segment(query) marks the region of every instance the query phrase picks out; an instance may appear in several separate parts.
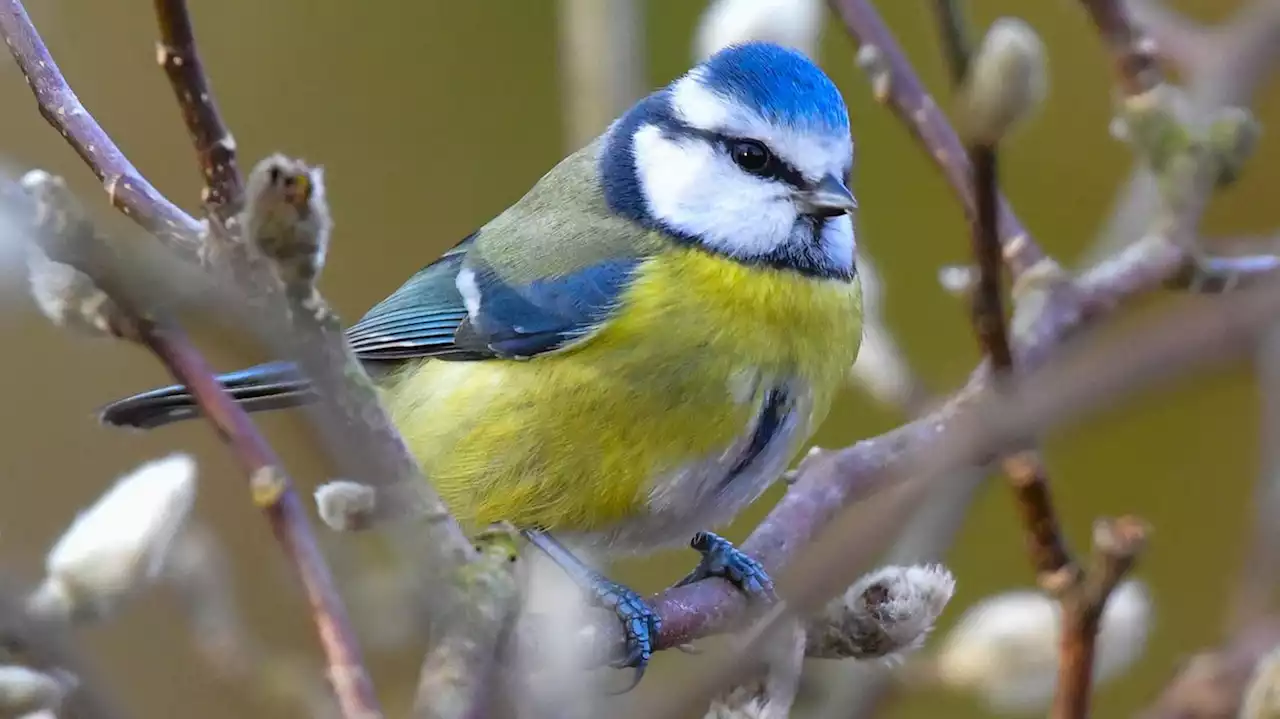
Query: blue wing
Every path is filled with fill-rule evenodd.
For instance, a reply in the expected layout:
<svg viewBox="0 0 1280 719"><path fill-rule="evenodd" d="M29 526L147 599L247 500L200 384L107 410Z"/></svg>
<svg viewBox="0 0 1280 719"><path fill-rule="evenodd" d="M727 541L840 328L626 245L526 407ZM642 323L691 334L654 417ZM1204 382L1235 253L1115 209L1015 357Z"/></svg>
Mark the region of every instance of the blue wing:
<svg viewBox="0 0 1280 719"><path fill-rule="evenodd" d="M594 144L566 158L517 203L419 272L347 330L347 338L357 357L373 366L425 357L455 361L480 361L498 358L529 358L559 349L578 340L606 321L639 263L662 245L644 228L612 212L605 201L596 174L597 149ZM249 410L290 407L315 397L307 381L288 363L271 363L220 377L228 391ZM170 386L123 399L106 406L100 417L109 424L149 428L197 415L196 403L183 386ZM468 297L459 290L460 276Z"/></svg>
<svg viewBox="0 0 1280 719"><path fill-rule="evenodd" d="M432 358L455 361L476 361L498 358L528 358L563 347L586 334L605 319L639 260L631 258L604 260L567 274L521 285L507 283L480 258L467 256L474 243L474 234L422 270L347 330L347 338L357 357L373 365L419 358ZM315 398L308 382L291 363L274 362L219 376L219 380L234 399L251 412L293 407ZM172 384L110 403L99 415L104 424L149 429L199 415L195 400L184 386ZM459 272L471 271L480 302L471 317L456 284Z"/></svg>
<svg viewBox="0 0 1280 719"><path fill-rule="evenodd" d="M346 331L346 337L355 354L363 360L396 360L423 357L464 360L484 359L487 355L469 351L455 345L455 332L468 314L456 286L456 279L468 250L472 247L476 233L472 233L437 260L418 272L395 292L377 305Z"/></svg>
<svg viewBox="0 0 1280 719"><path fill-rule="evenodd" d="M418 272L398 290L375 307L347 331L348 342L361 360L399 360L425 356L447 360L478 360L496 358L526 358L558 349L586 334L605 319L639 261L633 257L602 260L564 275L540 279L527 284L509 283L473 249L474 233L436 262ZM460 272L474 293L475 311L470 315L457 283Z"/></svg>

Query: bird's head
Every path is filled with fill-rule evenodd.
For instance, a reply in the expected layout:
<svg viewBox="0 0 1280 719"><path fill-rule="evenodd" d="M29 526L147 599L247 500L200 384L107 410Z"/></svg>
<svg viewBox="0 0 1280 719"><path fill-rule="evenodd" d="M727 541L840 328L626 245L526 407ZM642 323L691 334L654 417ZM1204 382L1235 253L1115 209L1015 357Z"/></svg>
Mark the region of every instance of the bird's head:
<svg viewBox="0 0 1280 719"><path fill-rule="evenodd" d="M821 277L851 278L854 271L854 238L851 216L857 204L848 188L853 152L847 109L837 88L821 69L797 51L764 42L727 47L633 107L608 130L600 159L607 201L615 211L684 241L743 262L762 264Z"/></svg>

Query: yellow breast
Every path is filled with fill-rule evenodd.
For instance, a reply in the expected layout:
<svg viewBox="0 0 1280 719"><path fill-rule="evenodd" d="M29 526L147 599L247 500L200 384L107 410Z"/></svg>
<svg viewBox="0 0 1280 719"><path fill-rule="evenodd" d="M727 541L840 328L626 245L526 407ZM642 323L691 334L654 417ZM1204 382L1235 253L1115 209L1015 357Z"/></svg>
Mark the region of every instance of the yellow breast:
<svg viewBox="0 0 1280 719"><path fill-rule="evenodd" d="M452 510L466 523L478 525L503 519L524 526L579 532L604 530L644 511L653 482L690 462L724 451L745 429L755 408L736 391L745 376L798 380L810 388L814 408L810 428L820 422L856 354L861 332L858 284L810 278L791 272L748 266L695 249L675 248L643 263L610 322L572 347L525 361L446 362L427 359L391 377L387 386L388 404L409 445Z"/></svg>

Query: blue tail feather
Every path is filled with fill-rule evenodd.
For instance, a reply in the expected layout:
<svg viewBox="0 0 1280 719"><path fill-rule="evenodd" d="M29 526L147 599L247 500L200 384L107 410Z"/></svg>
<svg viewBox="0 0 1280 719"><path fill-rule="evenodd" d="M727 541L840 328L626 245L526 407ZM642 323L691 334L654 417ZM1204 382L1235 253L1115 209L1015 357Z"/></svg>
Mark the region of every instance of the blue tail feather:
<svg viewBox="0 0 1280 719"><path fill-rule="evenodd" d="M294 364L286 362L272 362L218 376L219 381L234 400L250 412L273 410L298 406L314 398L309 382L302 377ZM140 393L108 404L100 412L100 421L109 425L142 429L151 429L171 423L196 417L200 414L193 397L183 385L173 385Z"/></svg>

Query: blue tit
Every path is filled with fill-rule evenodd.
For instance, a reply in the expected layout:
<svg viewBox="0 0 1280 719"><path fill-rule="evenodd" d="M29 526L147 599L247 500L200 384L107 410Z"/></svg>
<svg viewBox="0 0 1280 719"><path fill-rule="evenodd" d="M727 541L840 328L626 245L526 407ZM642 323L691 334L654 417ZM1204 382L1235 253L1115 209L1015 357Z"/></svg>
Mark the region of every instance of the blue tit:
<svg viewBox="0 0 1280 719"><path fill-rule="evenodd" d="M854 198L848 187L854 153L847 111L836 85L803 54L776 45L755 42L725 49L633 106L598 138L551 169L515 204L422 270L347 330L348 343L378 378L385 404L424 471L459 519L472 528L503 520L515 525L623 617L628 636L627 666L642 668L649 659L658 618L634 591L606 581L560 545L589 546L608 555L649 551L691 538L705 557L686 582L718 574L755 593L772 587L759 565L720 538L700 530L726 523L772 484L823 419L855 357L861 338L861 295L855 271ZM304 379L289 364L273 363L223 376L226 388L249 410L289 407L311 398ZM169 387L122 399L103 410L104 422L147 429L198 414L191 397L182 387Z"/></svg>

